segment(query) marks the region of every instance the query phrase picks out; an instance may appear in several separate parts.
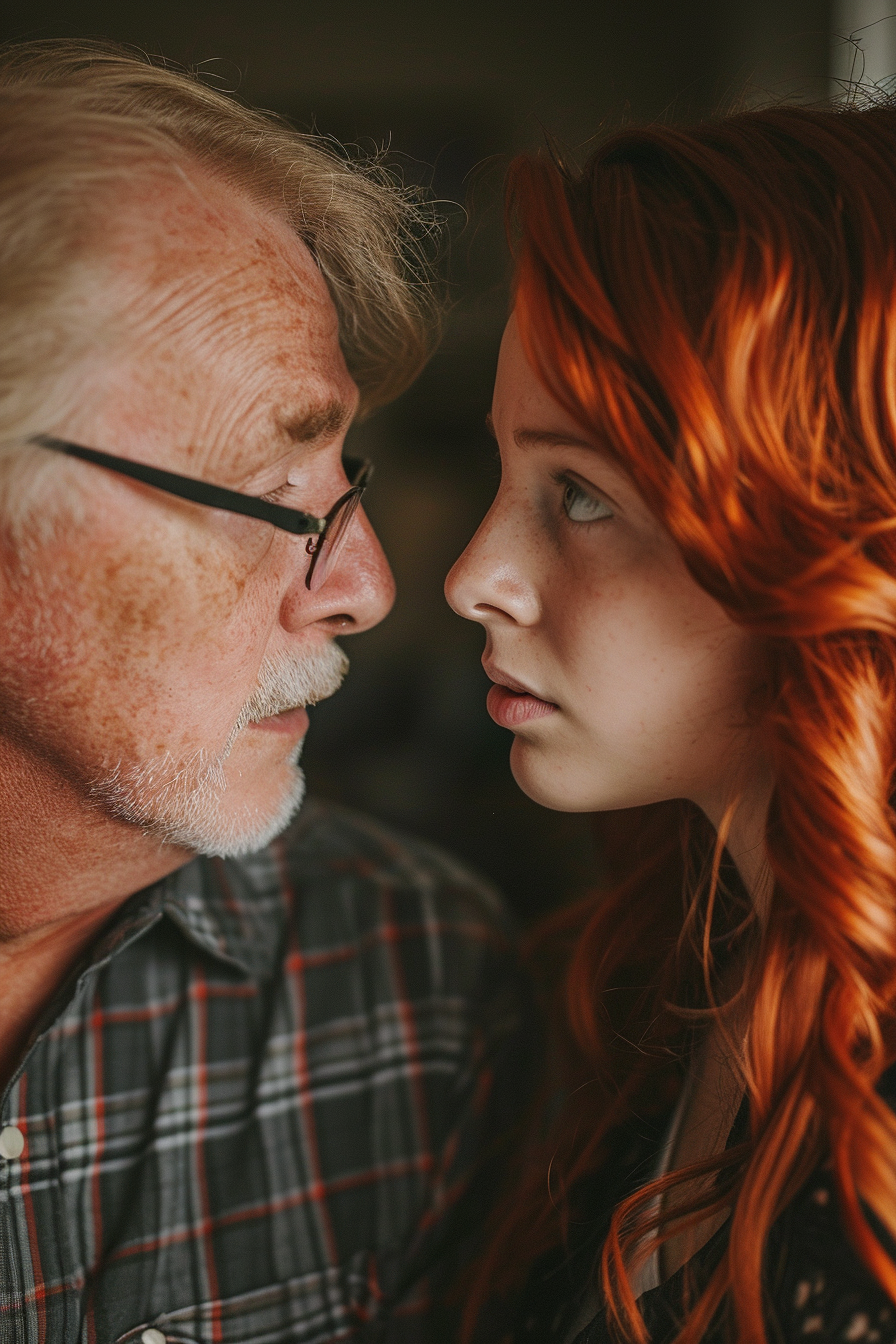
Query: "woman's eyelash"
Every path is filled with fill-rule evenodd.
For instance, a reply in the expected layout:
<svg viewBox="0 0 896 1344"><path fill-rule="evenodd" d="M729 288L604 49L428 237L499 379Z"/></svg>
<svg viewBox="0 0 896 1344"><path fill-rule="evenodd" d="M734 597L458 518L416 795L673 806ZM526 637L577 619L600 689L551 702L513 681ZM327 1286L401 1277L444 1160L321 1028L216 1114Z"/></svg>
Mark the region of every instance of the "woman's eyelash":
<svg viewBox="0 0 896 1344"><path fill-rule="evenodd" d="M581 524L600 521L614 516L612 508L598 492L589 490L577 480L563 473L556 473L554 478L563 491L562 506L567 518L572 522ZM574 513L574 506L578 503L578 517Z"/></svg>

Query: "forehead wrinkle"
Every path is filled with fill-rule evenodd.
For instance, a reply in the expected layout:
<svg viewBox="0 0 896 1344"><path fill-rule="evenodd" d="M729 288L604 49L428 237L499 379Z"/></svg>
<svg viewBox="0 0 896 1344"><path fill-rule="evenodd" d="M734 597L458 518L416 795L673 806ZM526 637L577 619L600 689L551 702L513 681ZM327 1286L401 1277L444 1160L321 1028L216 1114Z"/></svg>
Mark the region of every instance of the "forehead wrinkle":
<svg viewBox="0 0 896 1344"><path fill-rule="evenodd" d="M284 295L272 293L267 285L247 290L245 278L246 267L235 267L229 271L216 274L195 274L193 278L181 277L177 283L145 287L132 327L135 339L160 337L167 340L173 335L183 335L215 340L237 348L251 340L251 328L259 328L269 319L283 326ZM301 302L306 296L298 294L289 297L289 325L308 322L312 304ZM247 332L247 299L251 299L249 328Z"/></svg>
<svg viewBox="0 0 896 1344"><path fill-rule="evenodd" d="M307 248L283 219L216 175L189 161L151 191L138 182L109 222L109 236L104 258L112 272L110 289L125 288L122 318L134 314L137 328L140 316L152 323L154 315L179 327L190 325L190 305L203 309L213 296L222 301L220 316L230 316L239 306L240 296L251 295L253 307L279 307L286 301L303 317L328 290Z"/></svg>
<svg viewBox="0 0 896 1344"><path fill-rule="evenodd" d="M185 331L197 323L204 327L210 317L215 325L232 321L245 335L246 301L251 300L250 314L272 317L282 325L284 308L289 311L289 320L305 323L317 316L322 302L329 297L319 273L310 261L306 272L297 263L297 258L285 255L265 236L229 238L223 247L216 239L208 240L201 228L196 235L164 240L153 237L113 258L113 292L119 289L117 306L122 306L125 319L133 314L131 325L136 334L160 324L173 331Z"/></svg>

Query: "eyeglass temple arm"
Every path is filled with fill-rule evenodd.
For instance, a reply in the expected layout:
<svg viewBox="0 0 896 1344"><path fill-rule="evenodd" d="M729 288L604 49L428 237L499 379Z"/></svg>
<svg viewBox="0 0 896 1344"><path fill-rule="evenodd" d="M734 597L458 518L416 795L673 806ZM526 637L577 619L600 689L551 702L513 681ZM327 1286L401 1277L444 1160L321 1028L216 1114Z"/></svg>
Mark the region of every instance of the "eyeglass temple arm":
<svg viewBox="0 0 896 1344"><path fill-rule="evenodd" d="M323 531L326 521L315 516L192 478L48 436L39 435L30 440L35 444L112 470L189 501L260 519L295 535L317 535Z"/></svg>

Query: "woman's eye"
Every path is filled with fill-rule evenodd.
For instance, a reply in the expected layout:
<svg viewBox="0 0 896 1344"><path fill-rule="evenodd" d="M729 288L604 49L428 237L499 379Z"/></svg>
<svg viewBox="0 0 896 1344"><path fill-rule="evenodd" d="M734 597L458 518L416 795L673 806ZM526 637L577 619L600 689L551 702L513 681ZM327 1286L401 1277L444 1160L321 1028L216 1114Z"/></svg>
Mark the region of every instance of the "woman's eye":
<svg viewBox="0 0 896 1344"><path fill-rule="evenodd" d="M611 508L604 501L586 492L582 487L571 481L567 481L564 488L563 501L564 510L570 520L579 523L585 523L613 516Z"/></svg>

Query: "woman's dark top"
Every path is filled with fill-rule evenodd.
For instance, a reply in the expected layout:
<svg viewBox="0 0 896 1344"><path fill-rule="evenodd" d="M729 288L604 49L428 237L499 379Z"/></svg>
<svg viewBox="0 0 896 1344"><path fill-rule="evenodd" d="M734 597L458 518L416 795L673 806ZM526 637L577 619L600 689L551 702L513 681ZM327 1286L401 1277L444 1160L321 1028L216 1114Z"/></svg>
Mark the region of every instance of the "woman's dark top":
<svg viewBox="0 0 896 1344"><path fill-rule="evenodd" d="M766 1327L770 1344L811 1344L812 1339L850 1344L896 1344L896 1309L853 1249L840 1218L832 1176L822 1168L814 1174L774 1224L767 1242L763 1273L766 1301ZM536 1264L527 1286L514 1338L516 1344L564 1344L583 1307L614 1206L646 1181L653 1172L669 1119L668 1114L650 1122L632 1121L619 1131L604 1167L577 1188L572 1226L567 1244ZM725 1224L682 1269L638 1299L652 1344L667 1344L681 1328L683 1284L687 1273L698 1293L707 1282L725 1250L728 1229ZM602 1310L574 1339L574 1344L616 1344ZM708 1344L719 1344L734 1337L721 1313L704 1338ZM878 1091L896 1111L896 1065L882 1078ZM743 1105L728 1137L729 1148L746 1137L747 1111ZM896 1249L872 1217L872 1223L891 1255Z"/></svg>

